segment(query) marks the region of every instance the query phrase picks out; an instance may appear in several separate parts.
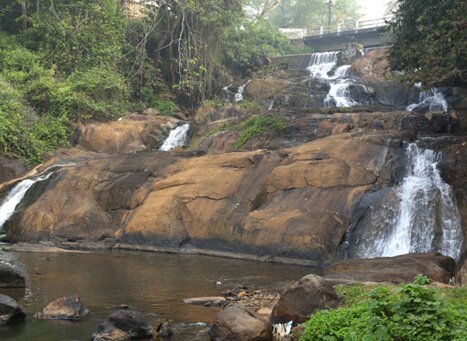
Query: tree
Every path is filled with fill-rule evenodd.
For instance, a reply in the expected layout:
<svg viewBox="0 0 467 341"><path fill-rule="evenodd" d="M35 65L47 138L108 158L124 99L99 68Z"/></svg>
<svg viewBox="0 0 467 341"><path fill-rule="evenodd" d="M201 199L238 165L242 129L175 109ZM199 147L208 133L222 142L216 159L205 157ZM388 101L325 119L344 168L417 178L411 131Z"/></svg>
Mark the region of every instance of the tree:
<svg viewBox="0 0 467 341"><path fill-rule="evenodd" d="M390 67L394 70L405 71L404 80L413 83L422 82L423 86L427 88L434 86L464 83L467 75L467 41L466 37L467 29L467 5L465 0L401 0L395 14L395 19L390 23L389 31L393 34L394 42L388 53Z"/></svg>

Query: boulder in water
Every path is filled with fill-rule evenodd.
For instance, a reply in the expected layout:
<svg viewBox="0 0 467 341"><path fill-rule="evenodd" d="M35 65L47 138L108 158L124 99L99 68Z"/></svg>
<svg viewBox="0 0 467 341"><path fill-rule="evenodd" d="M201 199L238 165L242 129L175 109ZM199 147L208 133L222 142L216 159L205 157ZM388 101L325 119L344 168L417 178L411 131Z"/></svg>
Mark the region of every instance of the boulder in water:
<svg viewBox="0 0 467 341"><path fill-rule="evenodd" d="M326 270L327 276L360 281L403 283L412 282L413 278L419 274L424 275L437 282L445 283L449 283L453 273L455 263L452 258L436 253L430 253L428 254L410 254L393 257L386 257L370 259L356 259L338 262L330 266Z"/></svg>
<svg viewBox="0 0 467 341"><path fill-rule="evenodd" d="M226 340L235 341L269 341L272 337L272 327L270 323L257 314L241 306L236 305L228 307L219 313L216 321L213 325L209 332L210 337L212 341L222 341Z"/></svg>
<svg viewBox="0 0 467 341"><path fill-rule="evenodd" d="M136 311L124 310L118 310L110 315L108 318L99 325L92 335L92 341L120 341L133 339L148 338L152 336L152 330L144 314Z"/></svg>
<svg viewBox="0 0 467 341"><path fill-rule="evenodd" d="M89 312L86 308L84 304L79 296L68 296L57 299L46 306L41 313L37 313L36 317L41 319L62 320L78 320L86 316Z"/></svg>
<svg viewBox="0 0 467 341"><path fill-rule="evenodd" d="M9 325L16 324L24 321L26 316L17 303L14 299L8 296L0 294L0 326L4 326Z"/></svg>
<svg viewBox="0 0 467 341"><path fill-rule="evenodd" d="M341 303L341 297L337 294L332 285L325 279L317 275L311 274L288 286L273 309L271 316L272 323L285 323L292 321L295 323L302 323L306 321L311 314L318 310L331 308L335 308Z"/></svg>
<svg viewBox="0 0 467 341"><path fill-rule="evenodd" d="M4 262L0 262L0 288L25 288L25 276L23 272L19 270Z"/></svg>

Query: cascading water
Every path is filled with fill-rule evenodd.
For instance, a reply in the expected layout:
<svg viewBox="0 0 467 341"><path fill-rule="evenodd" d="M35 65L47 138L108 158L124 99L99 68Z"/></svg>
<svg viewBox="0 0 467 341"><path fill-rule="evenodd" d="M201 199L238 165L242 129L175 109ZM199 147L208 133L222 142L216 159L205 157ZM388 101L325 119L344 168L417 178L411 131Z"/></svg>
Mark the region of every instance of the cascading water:
<svg viewBox="0 0 467 341"><path fill-rule="evenodd" d="M364 92L368 92L365 86L357 84L355 80L349 77L349 73L350 65L344 65L336 68L340 51L335 51L333 52L314 53L311 57L309 65L307 69L309 71L312 78L325 80L329 82L330 89L324 101L324 106L329 107L337 106L338 107L349 107L361 104L350 96L350 86L363 87Z"/></svg>
<svg viewBox="0 0 467 341"><path fill-rule="evenodd" d="M162 145L159 150L162 151L168 151L172 149L177 147L181 147L185 145L187 141L188 137L188 133L190 128L190 126L188 123L181 125L170 131L168 138L166 139Z"/></svg>
<svg viewBox="0 0 467 341"><path fill-rule="evenodd" d="M437 165L440 160L440 155L431 150L422 150L415 144L410 144L407 149L408 165L407 174L397 192L398 201L396 209L392 211L383 209L375 214L372 218L375 233L361 242L357 247L357 256L361 258L389 257L409 253L424 253L438 251L455 259L459 259L463 236L460 215L451 188L441 177ZM382 219L387 215L390 219Z"/></svg>
<svg viewBox="0 0 467 341"><path fill-rule="evenodd" d="M407 107L407 111L418 111L416 110L423 107L429 109L427 110L433 112L440 111L447 112L449 108L448 102L446 100L444 96L438 89L435 88L428 91L422 91L419 96L419 102L411 104ZM421 85L416 85L419 87Z"/></svg>
<svg viewBox="0 0 467 341"><path fill-rule="evenodd" d="M248 80L245 84L238 86L235 92L231 90L232 85L227 86L222 89L222 93L225 101L238 103L244 100L244 92L246 87L251 81L252 80Z"/></svg>
<svg viewBox="0 0 467 341"><path fill-rule="evenodd" d="M38 177L34 179L26 179L18 183L5 198L0 206L0 231L2 228L6 221L10 219L15 212L17 206L23 199L28 190L32 187L35 183L43 181L49 178L54 172L49 173Z"/></svg>

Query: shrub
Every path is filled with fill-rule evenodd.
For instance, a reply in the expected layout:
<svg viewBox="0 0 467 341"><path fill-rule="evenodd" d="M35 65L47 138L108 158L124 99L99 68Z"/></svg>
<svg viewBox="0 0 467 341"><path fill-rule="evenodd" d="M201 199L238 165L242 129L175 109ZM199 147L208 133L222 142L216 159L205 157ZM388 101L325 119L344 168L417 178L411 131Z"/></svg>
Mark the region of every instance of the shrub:
<svg viewBox="0 0 467 341"><path fill-rule="evenodd" d="M368 296L361 303L357 303L351 306L328 311L321 311L313 315L307 323L300 341L323 340L419 340L465 340L467 336L467 325L465 318L467 311L465 305L459 304L441 297L437 290L413 283L394 288L384 287L378 287L372 290Z"/></svg>
<svg viewBox="0 0 467 341"><path fill-rule="evenodd" d="M235 149L239 149L241 147L252 138L260 135L267 132L282 134L285 130L285 124L281 117L265 116L252 116L243 122L239 125L240 133L238 138L234 146Z"/></svg>

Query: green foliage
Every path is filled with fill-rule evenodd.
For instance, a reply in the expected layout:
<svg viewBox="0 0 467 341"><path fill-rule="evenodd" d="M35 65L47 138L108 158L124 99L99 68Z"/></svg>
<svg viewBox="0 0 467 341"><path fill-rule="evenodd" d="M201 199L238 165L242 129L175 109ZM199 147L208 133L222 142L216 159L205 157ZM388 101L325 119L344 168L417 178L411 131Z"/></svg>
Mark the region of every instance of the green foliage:
<svg viewBox="0 0 467 341"><path fill-rule="evenodd" d="M460 304L442 297L437 290L413 283L394 288L384 287L377 287L364 297L350 290L352 299L349 306L333 310L316 312L306 324L301 341L318 340L413 340L465 340L467 336L467 323L465 319L467 308L465 304ZM360 296L361 302L355 299Z"/></svg>
<svg viewBox="0 0 467 341"><path fill-rule="evenodd" d="M419 274L420 275L415 276L413 280L413 283L419 285L427 285L431 283L431 281L427 276Z"/></svg>
<svg viewBox="0 0 467 341"><path fill-rule="evenodd" d="M388 54L390 66L393 70L400 70L405 72L405 80L412 83L420 82L428 88L433 86L451 84L464 81L467 77L467 43L465 25L467 13L467 3L463 0L401 0L397 11L396 16L389 29L394 38L394 43L390 49Z"/></svg>
<svg viewBox="0 0 467 341"><path fill-rule="evenodd" d="M141 99L145 102L147 106L154 108L159 111L160 115L169 116L173 115L178 108L176 104L172 100L164 98L154 93L152 89L143 86L141 93Z"/></svg>
<svg viewBox="0 0 467 341"><path fill-rule="evenodd" d="M253 137L258 136L264 133L273 133L282 134L285 130L285 124L281 117L265 116L255 116L250 117L239 125L239 129L240 131L239 136L234 146L235 150L240 148Z"/></svg>

